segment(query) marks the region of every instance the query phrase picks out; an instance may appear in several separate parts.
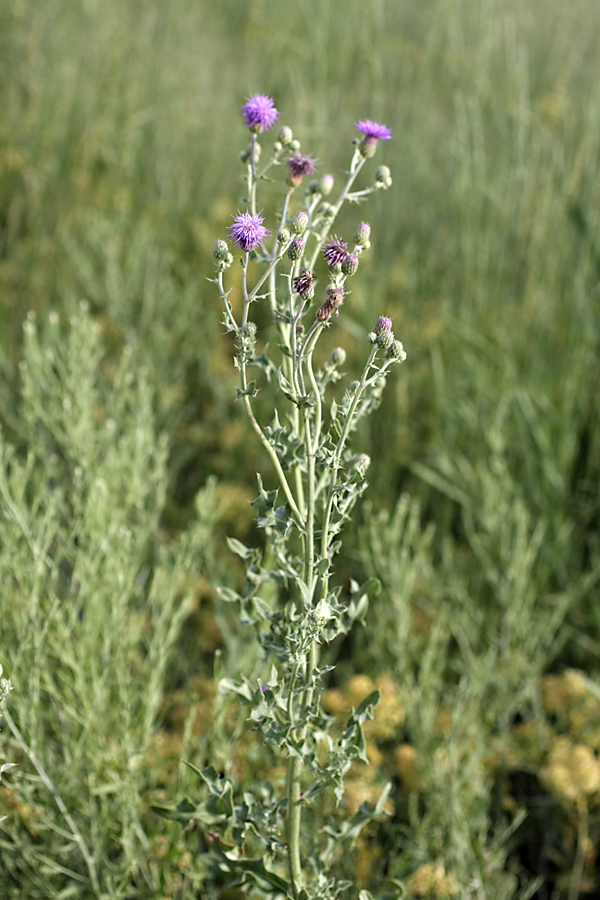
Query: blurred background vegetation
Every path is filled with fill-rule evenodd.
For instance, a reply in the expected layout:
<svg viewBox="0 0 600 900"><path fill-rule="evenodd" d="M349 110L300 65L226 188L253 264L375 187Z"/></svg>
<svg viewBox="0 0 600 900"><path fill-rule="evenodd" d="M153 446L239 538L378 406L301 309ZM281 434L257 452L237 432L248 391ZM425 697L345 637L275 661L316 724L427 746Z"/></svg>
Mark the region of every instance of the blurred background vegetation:
<svg viewBox="0 0 600 900"><path fill-rule="evenodd" d="M213 671L253 666L244 635L219 606L214 587L236 576L223 535L251 539L255 473L267 467L233 398L236 379L211 277L212 250L243 195L239 154L247 141L238 110L249 93L269 93L303 147L341 182L357 120L368 117L392 127L394 139L378 148L377 163L389 164L395 183L361 210L347 209L335 230L349 237L360 214L372 225L372 243L333 335L348 351L348 375L357 373L374 315L391 315L409 359L389 380L384 406L358 437L359 449L373 456L367 502L346 537L339 582L376 573L384 585L364 631L330 653L340 667L325 699L333 715L358 703L377 681L385 697L370 737L372 768L355 774L347 804L374 796L388 777L394 780L392 817L360 845L354 877L378 895L402 879L407 897L594 897L600 889L600 540L600 94L600 8L595 0L297 0L295 4L266 0L49 0L4 0L0 7L0 361L2 602L0 660L14 683L1 740L6 757L17 763L0 794L0 897L61 897L196 897L225 888L203 885L204 836L186 835L152 816L149 804L199 792L177 760L214 761L247 783L276 776L246 730L243 713L213 696ZM61 788L73 821L68 827L39 770Z"/></svg>

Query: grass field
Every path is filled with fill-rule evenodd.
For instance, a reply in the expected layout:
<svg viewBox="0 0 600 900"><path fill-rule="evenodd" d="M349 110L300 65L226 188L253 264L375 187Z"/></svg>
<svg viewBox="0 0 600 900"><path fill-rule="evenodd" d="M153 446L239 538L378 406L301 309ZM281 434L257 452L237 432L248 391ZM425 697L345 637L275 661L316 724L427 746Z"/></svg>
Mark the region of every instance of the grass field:
<svg viewBox="0 0 600 900"><path fill-rule="evenodd" d="M150 809L202 791L180 759L225 771L245 789L278 777L277 762L248 731L244 710L214 691L220 676L259 670L254 648L215 590L242 577L225 544L226 534L252 541L256 472L271 473L235 399L236 376L212 278L212 243L223 236L243 193L239 155L247 140L238 108L252 92L268 93L320 168L341 179L359 118L385 122L395 133L377 155L392 170L393 186L365 207L373 242L334 336L348 351L346 370L354 378L374 312L391 315L409 358L388 385L384 405L359 434L360 449L373 457L366 499L346 535L338 584L376 574L383 584L364 629L328 651L337 668L324 700L332 715L351 708L377 684L384 696L367 736L371 765L352 770L345 799L351 809L393 780L389 818L370 830L339 872L382 898L400 881L407 897L568 900L600 892L600 69L598 0L373 0L223 1L189 0L2 0L0 18L0 662L13 685L0 732L0 758L18 765L3 775L0 799L0 898L4 900L238 897L208 878L206 835L160 820ZM352 228L353 209L335 227Z"/></svg>

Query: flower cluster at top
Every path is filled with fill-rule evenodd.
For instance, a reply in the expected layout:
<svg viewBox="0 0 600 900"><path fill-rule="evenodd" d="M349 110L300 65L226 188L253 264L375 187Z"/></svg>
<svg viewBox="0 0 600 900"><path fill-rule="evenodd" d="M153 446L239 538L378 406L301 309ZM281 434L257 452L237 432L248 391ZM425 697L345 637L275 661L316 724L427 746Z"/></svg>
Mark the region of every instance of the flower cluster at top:
<svg viewBox="0 0 600 900"><path fill-rule="evenodd" d="M248 207L245 212L238 210L227 230L229 239L246 254L259 251L272 268L286 255L291 264L289 283L294 295L302 300L302 306L297 313L298 320L304 308L315 295L315 276L311 270L320 252L329 270L324 301L315 314L317 322L326 325L333 316L337 317L346 296L345 280L357 272L360 254L370 248L370 227L365 221L359 224L354 235L354 245L350 250L347 242L336 234L327 235L343 200L356 201L377 189L390 187L391 181L390 171L385 165L378 168L372 186L354 193L350 190L356 176L365 162L374 154L379 140L389 140L393 134L388 127L366 118L356 123L356 128L361 136L354 141L355 149L347 183L337 203L333 204L325 200L333 189L335 179L328 173L309 183L305 192L305 207L292 215L288 213L289 199L304 177L314 175L318 162L313 155L303 153L289 126L282 126L273 147L273 155L267 163L259 167L261 152L257 136L273 127L280 115L271 97L264 94L254 94L246 98L240 113L252 136L252 143L240 156L248 166ZM279 224L272 249L267 248L265 241L273 233L265 227L263 214L255 211L255 188L270 167L281 163L286 158L286 182L288 190L283 207L283 217ZM402 358L402 345L394 339L390 328L377 325L374 342L389 355L393 346L393 358ZM213 251L221 274L234 261L225 241L217 241ZM307 242L316 239L316 245L307 255ZM273 297L274 309L278 309L278 299ZM247 257L241 264L248 265Z"/></svg>

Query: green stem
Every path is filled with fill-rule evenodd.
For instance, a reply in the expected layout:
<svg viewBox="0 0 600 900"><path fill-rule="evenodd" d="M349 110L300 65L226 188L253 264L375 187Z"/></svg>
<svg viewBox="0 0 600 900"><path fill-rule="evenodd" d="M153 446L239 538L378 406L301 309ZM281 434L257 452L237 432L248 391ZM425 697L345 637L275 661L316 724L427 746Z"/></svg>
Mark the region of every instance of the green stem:
<svg viewBox="0 0 600 900"><path fill-rule="evenodd" d="M333 207L333 211L327 222L327 227L326 231L330 231L333 225L341 207L349 195L352 186L356 178L366 161L366 159L356 150L351 164L348 179L337 201ZM313 252L308 268L312 271L321 248L326 236L326 232L323 232Z"/></svg>
<svg viewBox="0 0 600 900"><path fill-rule="evenodd" d="M331 473L328 493L323 521L321 544L321 555L326 558L328 551L330 522L334 496L337 483L342 454L350 431L354 414L368 379L368 374L378 349L376 345L371 350L369 357L363 371L362 376L347 414L345 422L329 469ZM326 598L328 579L323 578L322 599Z"/></svg>

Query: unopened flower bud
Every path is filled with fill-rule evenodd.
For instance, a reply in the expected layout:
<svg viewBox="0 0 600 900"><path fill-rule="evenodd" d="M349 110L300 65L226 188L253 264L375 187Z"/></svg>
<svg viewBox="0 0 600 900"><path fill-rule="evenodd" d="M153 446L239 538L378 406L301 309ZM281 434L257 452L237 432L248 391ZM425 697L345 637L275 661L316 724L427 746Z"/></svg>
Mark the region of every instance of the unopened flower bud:
<svg viewBox="0 0 600 900"><path fill-rule="evenodd" d="M361 222L356 229L354 236L354 241L357 246L365 248L369 246L371 229L369 224L365 222Z"/></svg>
<svg viewBox="0 0 600 900"><path fill-rule="evenodd" d="M390 187L392 183L391 173L389 167L384 164L377 169L375 178L376 184L379 187L386 189Z"/></svg>
<svg viewBox="0 0 600 900"><path fill-rule="evenodd" d="M276 239L279 244L284 245L290 241L291 235L287 228L281 228L277 233Z"/></svg>
<svg viewBox="0 0 600 900"><path fill-rule="evenodd" d="M283 146L287 146L292 142L293 138L293 133L291 128L287 126L282 126L278 135L278 140Z"/></svg>
<svg viewBox="0 0 600 900"><path fill-rule="evenodd" d="M224 240L219 239L215 243L213 247L213 255L216 260L223 261L227 260L229 253L229 249L227 244Z"/></svg>
<svg viewBox="0 0 600 900"><path fill-rule="evenodd" d="M331 363L335 366L339 366L343 365L346 360L347 355L345 350L341 347L337 347L332 351L331 356Z"/></svg>
<svg viewBox="0 0 600 900"><path fill-rule="evenodd" d="M405 352L401 341L397 340L393 340L391 344L386 353L386 358L391 359L397 360L403 362L406 358L406 352Z"/></svg>
<svg viewBox="0 0 600 900"><path fill-rule="evenodd" d="M377 343L377 341L378 335L374 332L369 332L367 340L368 338L369 343L373 344Z"/></svg>
<svg viewBox="0 0 600 900"><path fill-rule="evenodd" d="M292 139L289 144L289 147L292 152L297 152L300 150L300 146L301 146L300 142L297 140Z"/></svg>
<svg viewBox="0 0 600 900"><path fill-rule="evenodd" d="M287 250L288 258L293 261L301 259L304 253L305 243L300 237L296 236L292 240Z"/></svg>
<svg viewBox="0 0 600 900"><path fill-rule="evenodd" d="M324 196L328 196L331 192L333 188L334 182L334 177L330 174L324 174L319 181L319 185L320 193Z"/></svg>
<svg viewBox="0 0 600 900"><path fill-rule="evenodd" d="M343 274L347 276L351 276L356 273L359 265L359 261L358 257L354 254L348 253L343 260L341 264L341 270Z"/></svg>
<svg viewBox="0 0 600 900"><path fill-rule="evenodd" d="M394 336L392 330L382 330L377 334L377 338L376 342L379 348L383 350L388 350L391 346L394 341Z"/></svg>
<svg viewBox="0 0 600 900"><path fill-rule="evenodd" d="M257 329L257 325L253 322L247 322L244 326L242 330L242 335L252 340L256 339Z"/></svg>
<svg viewBox="0 0 600 900"><path fill-rule="evenodd" d="M305 231L308 224L309 219L308 215L305 211L301 210L296 214L292 220L291 225L291 230L294 234L299 235Z"/></svg>

